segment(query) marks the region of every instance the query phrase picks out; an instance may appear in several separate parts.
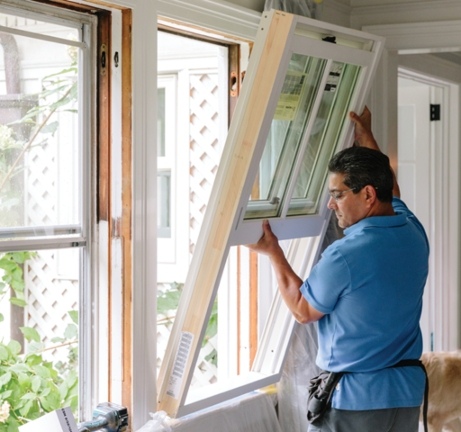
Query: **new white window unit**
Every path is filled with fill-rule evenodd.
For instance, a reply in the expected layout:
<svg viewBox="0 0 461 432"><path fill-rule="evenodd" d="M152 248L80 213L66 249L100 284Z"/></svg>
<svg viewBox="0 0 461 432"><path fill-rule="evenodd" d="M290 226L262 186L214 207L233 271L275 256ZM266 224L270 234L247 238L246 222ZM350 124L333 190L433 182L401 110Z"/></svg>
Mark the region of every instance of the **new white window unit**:
<svg viewBox="0 0 461 432"><path fill-rule="evenodd" d="M353 130L347 114L352 110L360 112L383 46L382 38L279 11L270 11L263 14L237 106L229 131L222 159L193 257L159 377L159 410L165 410L171 417L181 416L278 381L293 323L292 318L278 295L274 299L269 319L263 334L252 370L248 373L190 392L189 385L210 313L231 246L256 242L262 234L261 219L269 219L272 227L279 239L294 239L287 252L291 263L300 274L306 274L312 265L329 216L326 204L328 199L326 183L328 161L333 154L353 141Z"/></svg>

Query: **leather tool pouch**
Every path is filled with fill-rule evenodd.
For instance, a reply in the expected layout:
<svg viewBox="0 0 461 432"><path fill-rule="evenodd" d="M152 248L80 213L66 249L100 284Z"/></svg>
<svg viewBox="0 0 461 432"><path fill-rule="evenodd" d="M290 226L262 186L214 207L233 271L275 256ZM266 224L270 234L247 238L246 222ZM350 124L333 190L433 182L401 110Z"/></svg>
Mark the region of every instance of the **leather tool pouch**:
<svg viewBox="0 0 461 432"><path fill-rule="evenodd" d="M322 371L319 375L311 379L308 390L309 393L307 407L307 418L310 423L312 423L320 419L331 404L331 400L332 394L337 384L345 372L336 372Z"/></svg>

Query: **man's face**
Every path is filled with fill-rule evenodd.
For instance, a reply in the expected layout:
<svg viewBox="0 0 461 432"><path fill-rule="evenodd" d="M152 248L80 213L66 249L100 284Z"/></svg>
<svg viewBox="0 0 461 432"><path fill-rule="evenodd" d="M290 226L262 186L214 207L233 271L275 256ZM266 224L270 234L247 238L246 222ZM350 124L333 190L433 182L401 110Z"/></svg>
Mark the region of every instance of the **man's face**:
<svg viewBox="0 0 461 432"><path fill-rule="evenodd" d="M354 224L368 215L369 208L364 190L358 191L354 191L344 184L344 175L339 173L331 173L329 177L329 186L330 198L328 204L328 208L335 211L339 226L344 229Z"/></svg>

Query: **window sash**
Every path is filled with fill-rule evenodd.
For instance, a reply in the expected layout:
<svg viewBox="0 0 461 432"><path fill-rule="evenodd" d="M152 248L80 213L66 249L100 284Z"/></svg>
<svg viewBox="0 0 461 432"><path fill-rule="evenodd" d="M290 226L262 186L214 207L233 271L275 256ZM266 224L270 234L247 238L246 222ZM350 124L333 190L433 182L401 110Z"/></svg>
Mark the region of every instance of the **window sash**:
<svg viewBox="0 0 461 432"><path fill-rule="evenodd" d="M79 51L77 84L78 92L78 137L75 145L78 149L77 154L72 154L73 169L78 170L78 192L74 199L77 224L73 219L62 224L52 224L44 226L24 226L4 227L0 228L0 252L50 250L54 249L69 250L79 249L79 269L72 272L74 277L76 273L80 284L79 305L79 417L89 417L92 412L93 396L96 391L91 367L94 342L91 333L94 328L92 309L89 305L93 303L90 284L94 279L92 254L91 226L93 207L92 190L94 173L92 160L95 132L95 123L93 116L95 109L94 93L95 65L96 52L95 41L97 18L92 15L58 7L33 2L26 4L13 0L3 0L0 6L0 12L69 28L76 29L79 35L79 41L71 40L2 26L2 30L20 36L76 47ZM58 155L55 164L62 164L71 155ZM63 266L58 261L62 254L58 252L57 265L60 270L68 270L67 265ZM60 190L58 199L67 192Z"/></svg>

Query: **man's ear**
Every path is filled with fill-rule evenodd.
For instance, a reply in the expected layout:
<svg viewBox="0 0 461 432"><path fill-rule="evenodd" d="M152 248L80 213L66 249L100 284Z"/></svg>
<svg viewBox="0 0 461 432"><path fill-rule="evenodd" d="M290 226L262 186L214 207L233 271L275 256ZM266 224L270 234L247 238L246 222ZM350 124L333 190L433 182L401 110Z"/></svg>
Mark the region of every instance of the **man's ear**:
<svg viewBox="0 0 461 432"><path fill-rule="evenodd" d="M376 189L371 185L366 185L364 188L365 195L367 202L368 200L371 204L373 203L377 200L377 196Z"/></svg>

